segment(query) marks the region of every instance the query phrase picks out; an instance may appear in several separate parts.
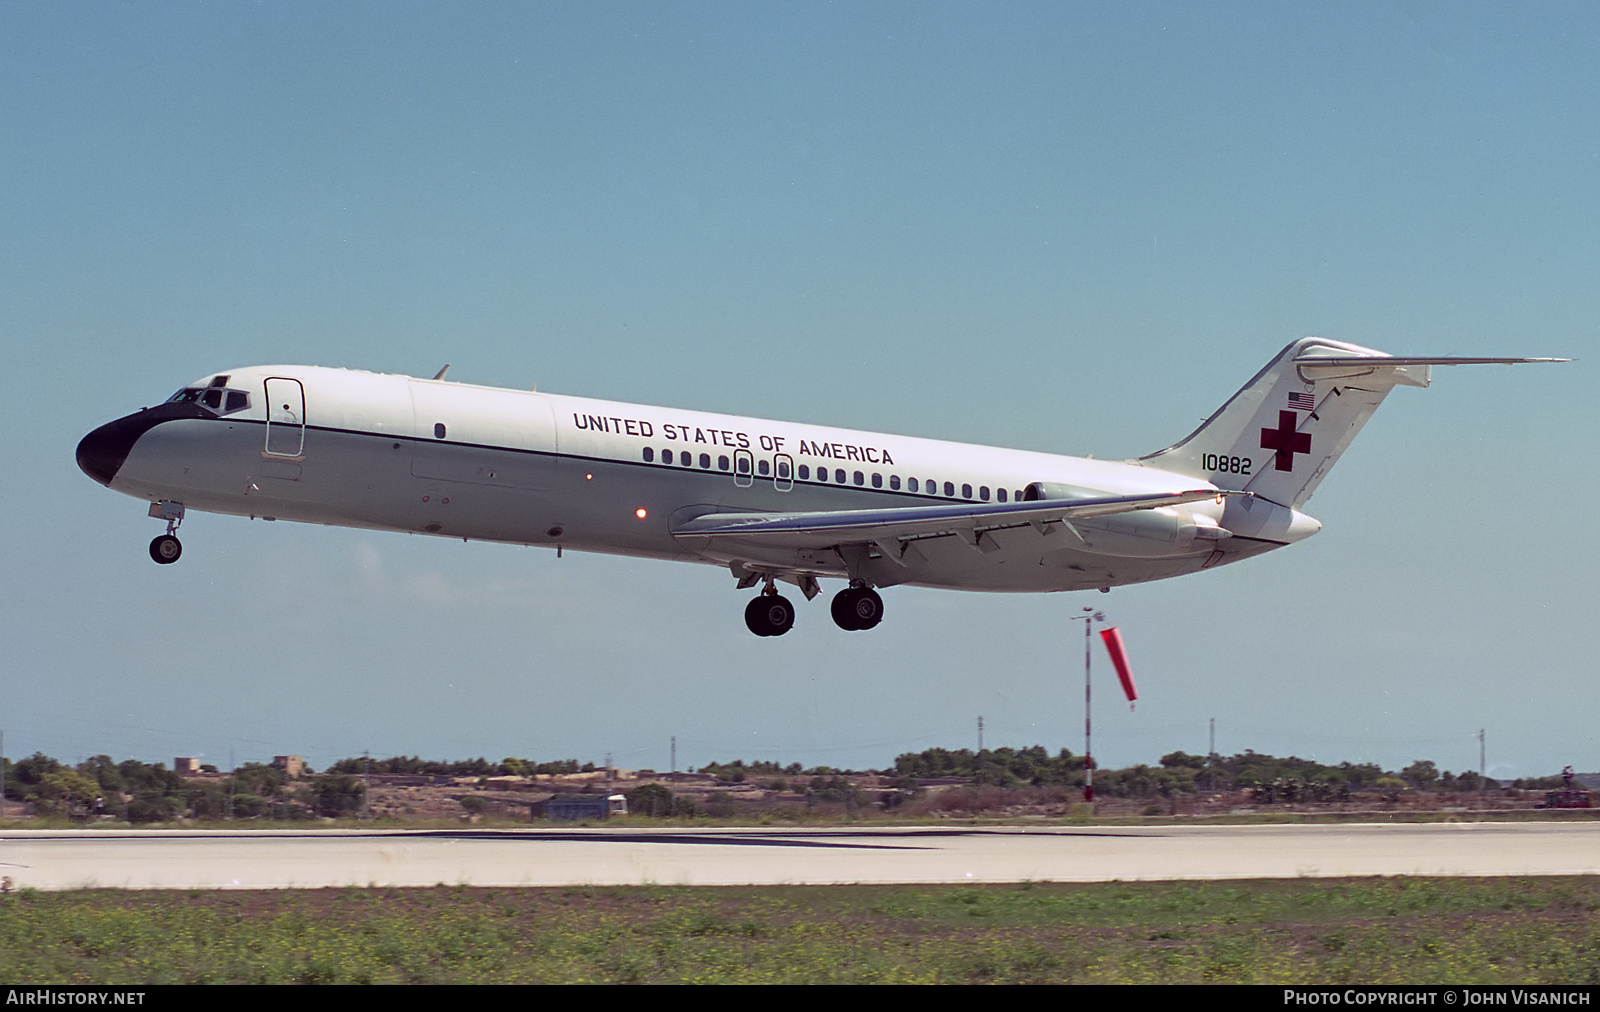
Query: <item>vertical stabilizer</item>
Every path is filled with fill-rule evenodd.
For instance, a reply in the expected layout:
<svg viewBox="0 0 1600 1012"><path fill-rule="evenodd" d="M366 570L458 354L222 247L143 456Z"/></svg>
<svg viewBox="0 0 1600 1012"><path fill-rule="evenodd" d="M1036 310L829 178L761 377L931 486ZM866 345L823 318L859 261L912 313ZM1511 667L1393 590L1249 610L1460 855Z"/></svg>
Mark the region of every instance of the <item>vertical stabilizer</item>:
<svg viewBox="0 0 1600 1012"><path fill-rule="evenodd" d="M1427 387L1431 373L1427 360L1398 359L1372 349L1309 336L1289 345L1190 436L1169 448L1139 459L1151 466L1206 480L1221 488L1247 490L1283 506L1299 510L1390 390L1399 385Z"/></svg>

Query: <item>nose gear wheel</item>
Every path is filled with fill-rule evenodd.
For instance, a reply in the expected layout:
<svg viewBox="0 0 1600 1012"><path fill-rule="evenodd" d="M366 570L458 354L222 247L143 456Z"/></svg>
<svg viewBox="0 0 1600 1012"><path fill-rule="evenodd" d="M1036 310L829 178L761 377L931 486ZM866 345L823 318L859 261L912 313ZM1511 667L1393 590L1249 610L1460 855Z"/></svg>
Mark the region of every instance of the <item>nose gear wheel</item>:
<svg viewBox="0 0 1600 1012"><path fill-rule="evenodd" d="M181 555L182 549L181 543L178 538L170 534L164 534L153 539L149 547L150 556L156 563L165 565L176 562Z"/></svg>

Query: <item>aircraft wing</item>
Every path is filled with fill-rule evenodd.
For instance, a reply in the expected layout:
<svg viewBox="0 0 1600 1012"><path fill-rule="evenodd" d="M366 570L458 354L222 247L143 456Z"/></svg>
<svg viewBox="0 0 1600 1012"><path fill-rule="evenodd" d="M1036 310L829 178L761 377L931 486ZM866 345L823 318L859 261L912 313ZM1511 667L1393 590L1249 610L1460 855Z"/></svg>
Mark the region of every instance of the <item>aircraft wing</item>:
<svg viewBox="0 0 1600 1012"><path fill-rule="evenodd" d="M751 539L770 545L797 548L823 548L843 544L877 543L953 534L973 535L987 530L1062 522L1199 501L1225 496L1248 495L1252 493L1211 488L1166 493L984 504L966 503L931 506L843 511L776 513L711 512L675 524L671 532L679 538L708 537Z"/></svg>

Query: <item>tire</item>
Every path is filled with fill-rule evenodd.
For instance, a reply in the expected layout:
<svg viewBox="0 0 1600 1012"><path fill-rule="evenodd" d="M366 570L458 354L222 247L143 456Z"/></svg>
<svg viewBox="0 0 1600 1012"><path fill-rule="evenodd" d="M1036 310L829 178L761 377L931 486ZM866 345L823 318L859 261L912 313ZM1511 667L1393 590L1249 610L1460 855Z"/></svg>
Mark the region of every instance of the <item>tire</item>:
<svg viewBox="0 0 1600 1012"><path fill-rule="evenodd" d="M870 588L861 588L857 590L855 599L852 604L856 630L871 630L881 622L883 615L883 603L879 594Z"/></svg>
<svg viewBox="0 0 1600 1012"><path fill-rule="evenodd" d="M796 613L792 603L781 595L763 596L763 613L769 629L768 636L780 636L788 632L793 626Z"/></svg>
<svg viewBox="0 0 1600 1012"><path fill-rule="evenodd" d="M762 596L757 596L747 604L744 615L747 628L755 635L764 637L772 635L767 623Z"/></svg>
<svg viewBox="0 0 1600 1012"><path fill-rule="evenodd" d="M178 538L169 534L156 537L150 544L149 549L150 556L156 563L165 565L174 563L180 558L182 550L181 543Z"/></svg>
<svg viewBox="0 0 1600 1012"><path fill-rule="evenodd" d="M855 600L859 593L857 588L848 588L841 591L834 596L830 604L830 613L833 620L838 627L847 631L856 631L862 628L858 623L856 612Z"/></svg>
<svg viewBox="0 0 1600 1012"><path fill-rule="evenodd" d="M745 621L751 632L759 636L777 636L785 634L792 628L795 616L794 606L783 596L762 594L757 596L748 603L745 610Z"/></svg>

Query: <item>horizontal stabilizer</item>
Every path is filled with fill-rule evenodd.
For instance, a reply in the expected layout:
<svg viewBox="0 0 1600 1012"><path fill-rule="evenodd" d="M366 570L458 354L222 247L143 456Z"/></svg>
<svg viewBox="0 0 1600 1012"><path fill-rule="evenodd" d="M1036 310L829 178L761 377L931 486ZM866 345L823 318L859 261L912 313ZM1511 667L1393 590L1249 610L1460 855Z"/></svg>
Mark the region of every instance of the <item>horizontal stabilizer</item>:
<svg viewBox="0 0 1600 1012"><path fill-rule="evenodd" d="M958 504L865 510L782 513L707 513L673 526L676 537L733 537L759 540L768 544L799 548L883 541L1061 522L1177 505L1251 493L1210 489L1067 500L1063 499L1006 504Z"/></svg>
<svg viewBox="0 0 1600 1012"><path fill-rule="evenodd" d="M1353 357L1349 356L1331 356L1303 355L1293 360L1299 364L1307 364L1337 366L1396 366L1437 365L1443 366L1493 364L1557 363L1572 361L1566 358L1462 357L1449 356L1443 357L1390 356L1382 355Z"/></svg>

